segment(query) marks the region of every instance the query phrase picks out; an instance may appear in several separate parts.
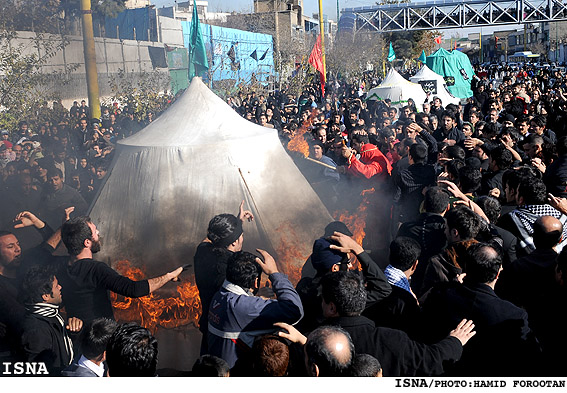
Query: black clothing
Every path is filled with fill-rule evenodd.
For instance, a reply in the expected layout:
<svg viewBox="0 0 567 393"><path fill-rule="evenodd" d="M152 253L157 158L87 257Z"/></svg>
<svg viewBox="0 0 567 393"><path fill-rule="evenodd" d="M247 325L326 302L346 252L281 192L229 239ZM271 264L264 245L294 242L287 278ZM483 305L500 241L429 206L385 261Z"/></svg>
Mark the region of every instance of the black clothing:
<svg viewBox="0 0 567 393"><path fill-rule="evenodd" d="M398 330L382 327L378 327L369 319L363 316L354 316L350 317L340 317L327 320L324 324L339 326L346 330L350 334L355 347L356 353L369 354L377 358L381 363L384 377L405 376L432 376L444 374L444 361L457 361L461 356L463 348L459 340L453 337L447 337L435 344L428 345L411 340L405 332Z"/></svg>
<svg viewBox="0 0 567 393"><path fill-rule="evenodd" d="M557 197L567 197L567 155L562 155L553 161L547 168L543 176L543 180L547 188L547 192L552 194Z"/></svg>
<svg viewBox="0 0 567 393"><path fill-rule="evenodd" d="M221 287L225 279L226 273L227 261L234 252L224 249L214 248L211 242L202 242L197 248L194 258L194 268L196 284L198 289L202 307L202 313L199 322L199 330L206 336L208 322L208 312L211 301L215 294Z"/></svg>
<svg viewBox="0 0 567 393"><path fill-rule="evenodd" d="M420 308L416 298L408 291L395 285L391 285L392 291L388 297L381 301L376 303L371 307L366 309L363 313L364 316L374 321L377 326L387 327L404 331L411 337L414 337L414 332L419 329Z"/></svg>
<svg viewBox="0 0 567 393"><path fill-rule="evenodd" d="M0 361L14 361L18 347L19 339L23 327L23 323L26 312L24 307L17 299L18 293L17 280L0 275L0 323L6 326L6 334L3 336L0 335Z"/></svg>
<svg viewBox="0 0 567 393"><path fill-rule="evenodd" d="M21 338L22 349L24 353L24 357L27 362L44 362L48 371L51 376L56 376L60 375L61 371L70 364L72 359L66 349L65 342L66 328L60 324L57 318L50 318L28 312L24 320L23 331Z"/></svg>
<svg viewBox="0 0 567 393"><path fill-rule="evenodd" d="M538 359L539 347L528 326L528 315L524 310L498 297L489 285L472 282L465 277L464 284L453 282L439 284L430 291L422 305L424 318L423 331L427 337L427 341L434 342L448 333L463 319L474 320L476 333L465 346L461 360L449 374L463 376L504 376L533 375Z"/></svg>
<svg viewBox="0 0 567 393"><path fill-rule="evenodd" d="M457 145L462 145L465 139L463 132L456 127L454 127L446 133L444 128L441 126L434 132L433 136L437 141L441 142L446 139L451 140L455 140ZM441 123L441 118L440 121Z"/></svg>
<svg viewBox="0 0 567 393"><path fill-rule="evenodd" d="M324 319L321 306L321 297L319 294L319 287L322 274L317 274L315 278L307 277L302 278L295 287L298 293L302 302L304 310L304 316L297 326L298 330L305 332L313 331ZM362 268L362 274L365 280L367 296L366 309L374 305L381 302L391 294L393 288L380 268L367 252L363 252L356 256Z"/></svg>
<svg viewBox="0 0 567 393"><path fill-rule="evenodd" d="M435 170L433 166L427 164L419 163L410 165L407 169L400 172L394 179L394 184L395 188L393 200L397 205L397 213L394 218L402 222L412 221L418 218L421 203L423 200L423 189L435 183L436 179Z"/></svg>
<svg viewBox="0 0 567 393"><path fill-rule="evenodd" d="M134 281L121 275L104 263L90 259L80 259L69 266L67 257L58 258L56 276L62 288L63 301L68 317L76 317L82 320L85 324L99 317L114 318L109 295L109 291L128 297L136 298L149 295L149 285L148 280Z"/></svg>
<svg viewBox="0 0 567 393"><path fill-rule="evenodd" d="M505 192L502 180L503 175L506 170L500 170L497 172L484 172L483 176L481 188L481 195L488 195L491 190L495 188L500 190L500 198L501 202L504 197L505 199Z"/></svg>
<svg viewBox="0 0 567 393"><path fill-rule="evenodd" d="M539 250L537 249L530 254L518 259L510 264L507 268L502 271L496 287L496 292L504 299L508 300L518 306L525 308L527 312L531 314L532 310L536 309L546 295L548 291L555 287L555 270L557 254L553 249Z"/></svg>

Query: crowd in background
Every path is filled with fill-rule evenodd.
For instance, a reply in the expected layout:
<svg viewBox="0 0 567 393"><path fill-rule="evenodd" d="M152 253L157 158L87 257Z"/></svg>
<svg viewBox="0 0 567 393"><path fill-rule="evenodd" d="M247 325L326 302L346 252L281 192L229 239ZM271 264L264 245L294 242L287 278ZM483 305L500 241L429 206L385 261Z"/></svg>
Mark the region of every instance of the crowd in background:
<svg viewBox="0 0 567 393"><path fill-rule="evenodd" d="M477 67L472 83L473 96L450 105L431 93L425 102L408 101L396 106L388 100L366 100L366 93L380 81L374 73L353 82L330 80L322 97L318 83L308 84L299 96L284 90L269 93L239 92L226 100L245 119L276 130L281 142L329 211L359 214L364 205L366 237L361 245L354 240L354 229L339 221L329 224L323 237L316 241L300 282L293 286L268 254L260 251L262 259L243 251L243 223L254 218L241 208L240 217L224 213L210 220L206 241L199 245L195 260L195 274L204 310L200 323L203 339L200 357L190 372L176 371L161 375L228 376L303 376L564 375L562 360L566 349L562 334L566 326L567 225L567 80L560 70L528 68L522 69ZM105 179L116 141L138 132L159 114L148 113L145 120L136 119L132 110L115 105L103 109L102 118L92 120L85 102L76 103L68 110L55 103L51 113L55 118L42 124L28 124L23 118L16 130L3 130L0 145L0 231L14 231L14 222L21 222L16 249L32 249L48 237L40 228L58 228L69 207L79 216L84 214ZM57 373L80 374L87 363L98 377L105 374L122 346L128 347L133 360L139 340L143 343L143 364L115 365L114 375L155 375L158 343L147 330L131 324L118 327L109 314L106 319L91 318L85 326L68 318L69 330L84 330L80 337L62 334L58 344L65 356L70 368L54 367ZM18 288L28 288L27 312L58 315L49 304L57 304L58 282L54 275L32 269L18 278ZM0 314L0 355L5 359L38 359L24 344L5 342L8 337L30 341L29 335L14 334L7 312ZM8 272L9 256L8 232L0 232L0 267ZM0 270L0 289L14 298L15 282ZM96 253L96 227L90 225L84 247ZM259 291L256 281L262 271L272 282L272 291ZM41 281L40 292L29 290ZM73 353L70 340L82 351ZM10 304L1 303L2 310L9 310Z"/></svg>

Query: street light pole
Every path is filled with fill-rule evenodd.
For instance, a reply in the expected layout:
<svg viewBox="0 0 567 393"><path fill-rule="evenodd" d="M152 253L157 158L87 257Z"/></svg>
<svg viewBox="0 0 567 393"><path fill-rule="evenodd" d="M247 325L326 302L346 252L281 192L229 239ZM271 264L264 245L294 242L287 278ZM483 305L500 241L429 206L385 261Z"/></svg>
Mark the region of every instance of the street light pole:
<svg viewBox="0 0 567 393"><path fill-rule="evenodd" d="M324 80L326 80L326 64L325 47L324 40L325 36L324 33L323 12L322 0L319 0L319 23L320 27L321 43L322 60L323 66L323 72Z"/></svg>
<svg viewBox="0 0 567 393"><path fill-rule="evenodd" d="M83 33L83 44L84 50L85 68L87 80L88 98L88 102L90 109L91 117L99 119L101 115L99 96L98 78L97 76L96 57L93 28L91 4L91 0L81 0L82 27Z"/></svg>

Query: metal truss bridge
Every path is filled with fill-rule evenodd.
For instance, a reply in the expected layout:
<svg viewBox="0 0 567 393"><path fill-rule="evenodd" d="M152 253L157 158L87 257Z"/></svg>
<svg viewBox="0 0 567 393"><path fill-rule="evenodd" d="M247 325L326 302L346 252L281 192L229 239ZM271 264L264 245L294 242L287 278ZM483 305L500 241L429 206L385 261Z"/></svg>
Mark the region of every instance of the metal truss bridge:
<svg viewBox="0 0 567 393"><path fill-rule="evenodd" d="M434 0L418 3L405 3L369 6L343 9L339 28L355 32L364 31L372 31L381 32L460 28L545 22L551 22L567 20L567 1L557 0L507 0L477 1Z"/></svg>

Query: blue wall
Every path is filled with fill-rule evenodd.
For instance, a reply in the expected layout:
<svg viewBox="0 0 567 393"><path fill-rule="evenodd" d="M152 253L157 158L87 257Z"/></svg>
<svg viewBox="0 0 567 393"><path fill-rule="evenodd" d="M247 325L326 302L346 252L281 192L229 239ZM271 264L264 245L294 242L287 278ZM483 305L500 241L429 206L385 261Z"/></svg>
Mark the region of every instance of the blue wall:
<svg viewBox="0 0 567 393"><path fill-rule="evenodd" d="M259 82L266 82L268 77L274 74L273 45L273 39L271 35L249 32L240 30L209 25L200 23L200 27L210 62L212 54L212 61L209 65L209 70L213 72L212 81L227 79L236 80L238 84L242 83L246 84L250 82L253 74ZM188 48L189 35L191 21L181 21L185 47ZM227 55L232 45L234 45L236 63L240 62L240 70L233 70L230 59ZM258 61L249 56L256 50ZM265 59L259 60L265 52Z"/></svg>

